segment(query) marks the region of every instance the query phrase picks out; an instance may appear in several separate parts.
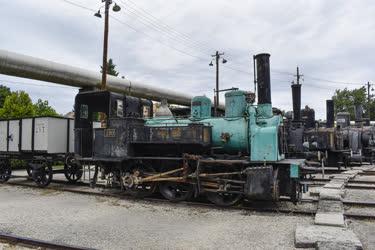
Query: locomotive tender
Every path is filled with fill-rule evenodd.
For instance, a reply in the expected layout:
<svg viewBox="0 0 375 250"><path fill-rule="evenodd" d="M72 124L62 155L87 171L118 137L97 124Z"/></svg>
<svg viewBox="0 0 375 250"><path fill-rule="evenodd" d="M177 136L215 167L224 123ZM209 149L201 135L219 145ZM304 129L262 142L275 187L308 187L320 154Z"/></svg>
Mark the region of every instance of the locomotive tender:
<svg viewBox="0 0 375 250"><path fill-rule="evenodd" d="M211 100L203 96L193 97L191 104L191 116L187 119L176 119L165 104L157 111L154 118L147 118L152 116L152 102L104 91L92 91L79 93L76 98L75 107L75 147L76 159L83 164L93 164L97 166L93 181L94 185L100 169L124 190L138 196L150 195L158 189L163 196L172 201L181 201L204 193L208 200L216 204L225 206L234 204L243 198L251 199L276 200L281 196L287 196L294 200L298 199L300 191L299 181L304 160L296 159L285 159L284 150L284 136L282 117L272 114L269 54L260 54L255 56L256 62L258 93L258 105L254 104L255 98L254 93L238 90L225 93L225 117L211 117Z"/></svg>

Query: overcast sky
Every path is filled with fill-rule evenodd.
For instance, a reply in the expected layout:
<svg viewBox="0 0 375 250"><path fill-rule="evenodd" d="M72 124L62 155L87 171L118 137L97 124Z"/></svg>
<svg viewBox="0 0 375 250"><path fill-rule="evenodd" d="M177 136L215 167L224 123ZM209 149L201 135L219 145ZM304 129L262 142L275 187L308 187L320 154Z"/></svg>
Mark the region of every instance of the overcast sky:
<svg viewBox="0 0 375 250"><path fill-rule="evenodd" d="M214 0L152 0L120 0L116 2L122 7L121 13L111 13L120 22L110 19L110 40L109 55L117 65L121 75L129 79L141 81L158 86L212 97L215 80L214 67L209 67L210 57L216 50L224 52L228 63L221 66L220 75L221 88L237 87L247 90L253 90L252 55L264 52L271 53L272 87L272 97L273 105L285 110L291 110L291 93L290 84L297 65L305 76L302 89L302 105L309 105L315 109L318 118L325 118L325 100L332 96L335 89L345 87L354 88L374 79L375 50L375 1L365 0L360 1L348 0L285 0L281 1L241 0L234 1ZM98 71L101 63L102 51L103 20L93 16L93 12L69 4L63 0L1 0L2 12L0 18L0 48L11 51ZM69 87L0 75L0 83L6 84L13 90L27 90L35 102L38 98L47 99L61 114L71 111L77 89ZM95 11L101 7L101 0L69 0ZM354 83L350 84L333 83L337 81Z"/></svg>

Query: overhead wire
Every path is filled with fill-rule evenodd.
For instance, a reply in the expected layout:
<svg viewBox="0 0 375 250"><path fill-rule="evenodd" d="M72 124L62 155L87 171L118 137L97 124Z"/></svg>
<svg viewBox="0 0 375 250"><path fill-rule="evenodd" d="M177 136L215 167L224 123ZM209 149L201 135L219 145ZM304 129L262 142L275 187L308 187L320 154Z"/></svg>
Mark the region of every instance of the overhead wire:
<svg viewBox="0 0 375 250"><path fill-rule="evenodd" d="M199 48L201 53L203 48L209 48L204 46L203 46L201 42L196 42L186 35L174 29L170 26L161 21L161 20L153 15L148 11L141 7L131 0L125 0L129 2L134 5L132 6L128 5L124 0L118 0L134 11L128 11L139 17L140 22L144 25L158 31L162 32L167 35L173 40L177 42L182 46L195 49ZM182 54L201 60L207 60L206 58L187 52L177 47L172 45L152 36L145 32L141 30L136 28L123 20L112 15L110 15L111 18L121 24L136 32L141 33L150 39L154 40L161 44L170 48ZM306 75L303 77L313 80L324 82L341 84L354 85L365 85L360 83L338 81L330 80ZM225 68L248 75L252 75L251 71L242 70L242 69L224 64ZM77 7L93 12L97 12L95 10L68 0L60 0ZM277 74L295 76L295 73L281 70L277 69L273 69L270 73L275 73ZM177 38L167 32L169 31L179 35ZM183 44L182 37L184 37L184 40L189 41L189 44ZM152 22L160 22L157 24ZM206 55L211 55L207 53ZM201 44L200 46L197 44Z"/></svg>
<svg viewBox="0 0 375 250"><path fill-rule="evenodd" d="M191 48L195 50L198 50L207 55L210 55L205 51L207 50L203 49L200 47L182 39L179 37L177 37L170 33L159 26L149 21L141 16L137 16L137 20L143 25L155 31L160 33L160 34L165 36L183 46L187 48ZM135 13L128 9L125 13Z"/></svg>
<svg viewBox="0 0 375 250"><path fill-rule="evenodd" d="M181 50L154 37L150 35L143 31L136 28L124 21L112 15L110 15L111 18L121 24L131 29L136 32L141 33L149 38L154 40L161 44L188 56L198 59L203 60L205 60L205 58L197 56L191 54ZM68 0L60 0L62 1L72 5L95 13L96 12L95 9L88 8L82 5L75 3L72 2Z"/></svg>
<svg viewBox="0 0 375 250"><path fill-rule="evenodd" d="M110 15L111 18L121 24L126 26L136 32L141 33L149 38L154 40L161 44L170 48L181 53L194 58L202 60L205 60L205 58L194 55L193 55L189 53L164 42L163 41L152 36L151 36L145 32L136 28L120 19L112 15Z"/></svg>
<svg viewBox="0 0 375 250"><path fill-rule="evenodd" d="M332 83L338 84L355 85L364 85L363 83L349 82L337 81L331 80L320 78L310 76L306 75L303 77L313 80Z"/></svg>
<svg viewBox="0 0 375 250"><path fill-rule="evenodd" d="M138 4L131 0L126 0L127 2L131 4L131 5L125 3L124 0L118 0L121 2L131 8L135 11L141 15L154 22L160 23L159 24L159 25L173 33L189 41L190 41L199 46L210 50L211 46L208 42L204 42L193 40L190 36L183 33L177 30L161 20L160 18L156 17L149 11L139 6Z"/></svg>
<svg viewBox="0 0 375 250"><path fill-rule="evenodd" d="M121 24L125 26L138 33L141 33L151 39L157 41L157 42L174 50L185 55L192 57L196 59L202 60L206 61L207 59L190 53L182 50L172 45L152 36L145 32L133 26L121 19L112 15L110 15L111 18ZM252 75L252 72L240 69L232 66L226 65L224 63L224 67L234 71L248 75ZM96 13L95 9L89 8L85 6L78 4L68 0L60 0L77 7ZM191 47L192 46L186 45L183 46L187 47ZM172 39L180 43L182 43L175 39ZM125 2L121 0L120 0L123 4ZM148 25L143 22L145 25L150 26ZM210 56L212 56L209 54L205 54Z"/></svg>
<svg viewBox="0 0 375 250"><path fill-rule="evenodd" d="M96 12L96 10L85 6L84 5L78 4L75 2L68 0L60 0L66 3L70 4L83 9L91 11Z"/></svg>

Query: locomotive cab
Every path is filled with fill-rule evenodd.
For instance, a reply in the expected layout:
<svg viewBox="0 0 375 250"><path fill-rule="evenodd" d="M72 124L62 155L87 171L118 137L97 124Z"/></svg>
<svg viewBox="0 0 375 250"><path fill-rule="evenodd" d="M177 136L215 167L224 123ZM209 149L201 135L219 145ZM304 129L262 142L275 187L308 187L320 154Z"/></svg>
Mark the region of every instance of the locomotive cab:
<svg viewBox="0 0 375 250"><path fill-rule="evenodd" d="M78 158L85 159L104 159L111 157L122 159L128 155L128 144L121 139L128 131L129 123L143 125L143 120L140 118L152 116L152 102L133 97L127 96L106 91L88 91L79 93L76 97L75 102L75 152Z"/></svg>

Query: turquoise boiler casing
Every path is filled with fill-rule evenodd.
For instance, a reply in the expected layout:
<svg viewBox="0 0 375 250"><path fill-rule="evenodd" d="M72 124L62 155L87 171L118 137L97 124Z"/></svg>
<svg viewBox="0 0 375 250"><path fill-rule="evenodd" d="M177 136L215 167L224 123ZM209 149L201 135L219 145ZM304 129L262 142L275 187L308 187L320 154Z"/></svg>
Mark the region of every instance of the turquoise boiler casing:
<svg viewBox="0 0 375 250"><path fill-rule="evenodd" d="M249 153L248 142L248 122L246 118L242 117L233 118L229 119L223 118L217 118L213 117L211 118L195 120L197 119L161 119L163 118L155 119L150 119L146 120L146 126L186 126L191 123L196 122L205 124L211 126L212 132L212 146L218 151L230 154L236 154L239 152L245 153Z"/></svg>
<svg viewBox="0 0 375 250"><path fill-rule="evenodd" d="M263 104L256 107L252 105L248 106L249 122L249 142L251 151L250 154L250 160L253 161L273 162L281 160L285 158L285 155L281 153L279 139L279 128L282 124L282 120L281 116L277 115L276 116L272 115L272 106L269 104Z"/></svg>
<svg viewBox="0 0 375 250"><path fill-rule="evenodd" d="M249 155L249 160L256 162L274 162L285 159L279 147L279 128L282 124L282 120L280 116L272 115L272 104L264 104L254 105L247 102L247 92L238 90L234 90L225 94L226 104L225 117L205 117L210 115L210 103L207 97L198 96L194 99L192 105L192 116L188 119L175 119L172 117L162 117L146 120L146 126L186 126L191 123L202 123L211 126L212 130L212 146L215 152L227 154L236 154Z"/></svg>
<svg viewBox="0 0 375 250"><path fill-rule="evenodd" d="M248 142L248 123L246 118L242 117L227 119L229 118L212 118L200 120L200 122L209 124L212 128L212 145L216 150L220 152L224 152L230 154L236 154L240 152L247 154L249 153Z"/></svg>

